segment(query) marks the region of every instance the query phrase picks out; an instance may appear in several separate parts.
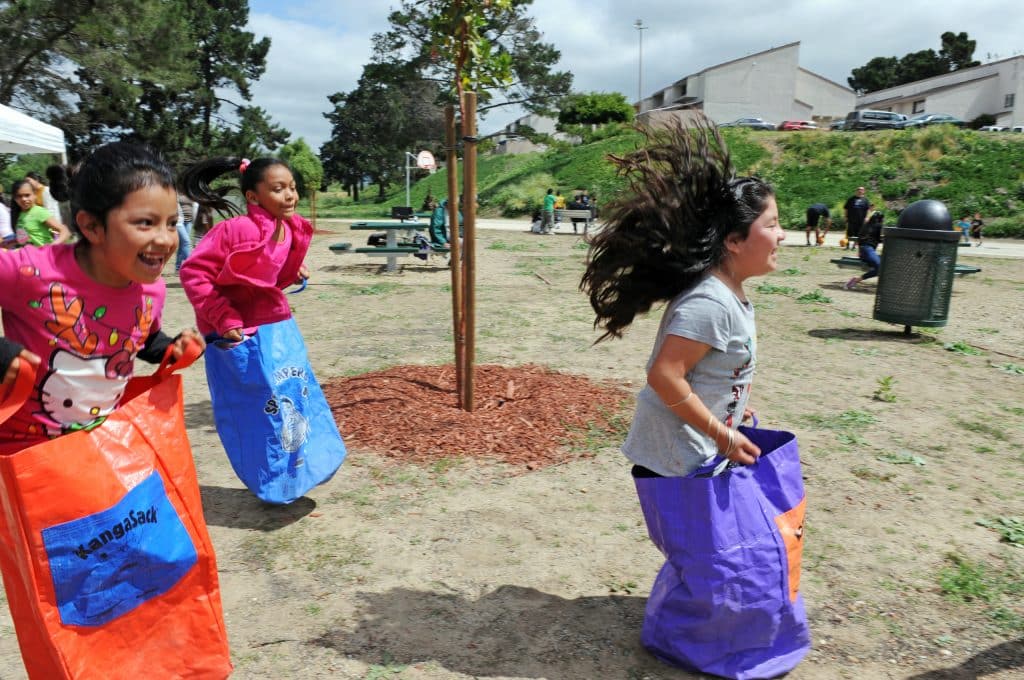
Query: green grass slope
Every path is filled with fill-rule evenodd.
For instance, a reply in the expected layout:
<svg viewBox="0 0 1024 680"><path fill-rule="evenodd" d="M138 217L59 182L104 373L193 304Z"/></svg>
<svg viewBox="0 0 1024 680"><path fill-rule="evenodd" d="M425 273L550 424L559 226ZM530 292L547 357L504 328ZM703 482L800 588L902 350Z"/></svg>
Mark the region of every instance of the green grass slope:
<svg viewBox="0 0 1024 680"><path fill-rule="evenodd" d="M806 207L815 202L825 203L840 220L844 202L860 184L868 188L868 199L891 218L907 204L925 197L945 201L954 217L980 211L986 222L986 236L1024 237L1024 135L979 132L942 126L908 131L848 132L811 131L766 133L730 128L722 131L740 174L757 174L776 187L783 224L791 229L803 226ZM539 206L547 187L561 189L565 196L586 188L601 205L623 190L624 183L606 157L636 148L642 137L628 130L583 145L555 147L544 152L515 155L482 154L478 163L478 195L481 215L515 217L527 215ZM339 194L327 192L317 200L321 217L376 217L405 202L405 185L393 188L382 203L371 199L355 204ZM410 202L418 208L429 191L435 198L446 195L446 172L442 170L412 185ZM375 195L377 190L368 187L365 196Z"/></svg>

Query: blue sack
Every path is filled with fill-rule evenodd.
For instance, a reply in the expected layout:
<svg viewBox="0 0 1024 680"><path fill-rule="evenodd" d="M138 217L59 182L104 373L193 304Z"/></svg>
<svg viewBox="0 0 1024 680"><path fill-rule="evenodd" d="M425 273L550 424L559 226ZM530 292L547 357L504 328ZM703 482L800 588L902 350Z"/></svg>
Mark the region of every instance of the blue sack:
<svg viewBox="0 0 1024 680"><path fill-rule="evenodd" d="M654 583L646 606L641 643L662 661L689 669L741 680L777 677L793 669L810 649L810 634L799 585L805 501L796 436L788 432L742 427L740 431L761 448L762 456L752 466L725 467L716 461L685 477L634 478L650 538L667 558Z"/></svg>
<svg viewBox="0 0 1024 680"><path fill-rule="evenodd" d="M341 465L346 455L346 450L329 406L309 364L303 339L293 318L258 327L257 332L238 343L226 343L221 339L208 339L205 364L216 428L236 474L257 497L268 503L287 504L299 498L312 488L329 480Z"/></svg>

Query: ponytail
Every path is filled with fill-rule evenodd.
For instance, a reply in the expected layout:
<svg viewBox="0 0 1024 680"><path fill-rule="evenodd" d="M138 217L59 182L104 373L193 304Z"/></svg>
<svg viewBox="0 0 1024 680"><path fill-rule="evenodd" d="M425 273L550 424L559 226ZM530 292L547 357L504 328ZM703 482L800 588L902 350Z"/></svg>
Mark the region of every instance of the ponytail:
<svg viewBox="0 0 1024 680"><path fill-rule="evenodd" d="M242 211L236 204L226 198L227 191L222 188L215 189L210 186L219 176L232 173L239 176L239 188L244 197L246 192L255 190L257 185L262 179L267 168L276 165L288 166L284 161L275 158L265 157L250 161L237 157L214 157L194 164L185 170L179 179L180 190L189 198L202 206L232 215L239 215Z"/></svg>

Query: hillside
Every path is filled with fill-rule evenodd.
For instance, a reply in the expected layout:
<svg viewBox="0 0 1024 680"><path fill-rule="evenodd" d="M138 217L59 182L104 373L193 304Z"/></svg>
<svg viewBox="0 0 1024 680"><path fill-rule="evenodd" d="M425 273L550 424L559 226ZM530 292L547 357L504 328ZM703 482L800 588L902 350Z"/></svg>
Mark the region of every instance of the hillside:
<svg viewBox="0 0 1024 680"><path fill-rule="evenodd" d="M1024 135L959 130L943 126L910 131L887 131L850 133L819 131L759 132L731 128L722 131L740 173L760 175L776 187L783 224L792 229L803 225L806 206L817 201L830 205L834 216L842 216L842 205L859 184L868 188L868 199L892 216L915 199L931 198L945 201L954 217L980 211L986 220L986 235L1024 237ZM560 188L567 197L576 189L586 189L603 204L624 187L606 156L635 148L641 138L637 133L627 130L581 145L513 156L489 154L480 155L478 193L481 215L515 217L533 212L548 187ZM356 205L339 194L320 195L319 215L336 217L375 216L405 202L405 186L394 187L383 204L368 200ZM410 202L418 208L429 191L434 196L445 196L446 174L443 170L412 185Z"/></svg>

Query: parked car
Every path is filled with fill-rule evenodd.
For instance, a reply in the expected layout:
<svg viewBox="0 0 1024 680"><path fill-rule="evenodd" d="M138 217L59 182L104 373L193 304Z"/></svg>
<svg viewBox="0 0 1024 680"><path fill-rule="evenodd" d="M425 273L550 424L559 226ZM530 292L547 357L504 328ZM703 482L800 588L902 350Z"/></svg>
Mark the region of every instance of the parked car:
<svg viewBox="0 0 1024 680"><path fill-rule="evenodd" d="M1010 128L1006 126L992 125L987 125L979 128L978 127L978 131L987 131L1000 132L1009 130Z"/></svg>
<svg viewBox="0 0 1024 680"><path fill-rule="evenodd" d="M864 109L848 112L843 130L863 130L894 129L901 123L906 120L906 116L894 112L868 109Z"/></svg>
<svg viewBox="0 0 1024 680"><path fill-rule="evenodd" d="M1016 133L1024 133L1024 125L1018 125L1011 128L1010 127L1010 131Z"/></svg>
<svg viewBox="0 0 1024 680"><path fill-rule="evenodd" d="M760 130L774 130L776 126L758 117L745 117L729 122L720 124L719 127L745 127Z"/></svg>
<svg viewBox="0 0 1024 680"><path fill-rule="evenodd" d="M837 119L830 122L829 129L835 131L841 131L845 129L846 119Z"/></svg>
<svg viewBox="0 0 1024 680"><path fill-rule="evenodd" d="M897 125L898 129L905 129L929 125L950 124L960 127L966 127L966 122L951 115L938 113L934 114L924 113L913 117Z"/></svg>
<svg viewBox="0 0 1024 680"><path fill-rule="evenodd" d="M789 120L781 122L778 128L780 130L814 130L819 128L813 121L797 120Z"/></svg>

